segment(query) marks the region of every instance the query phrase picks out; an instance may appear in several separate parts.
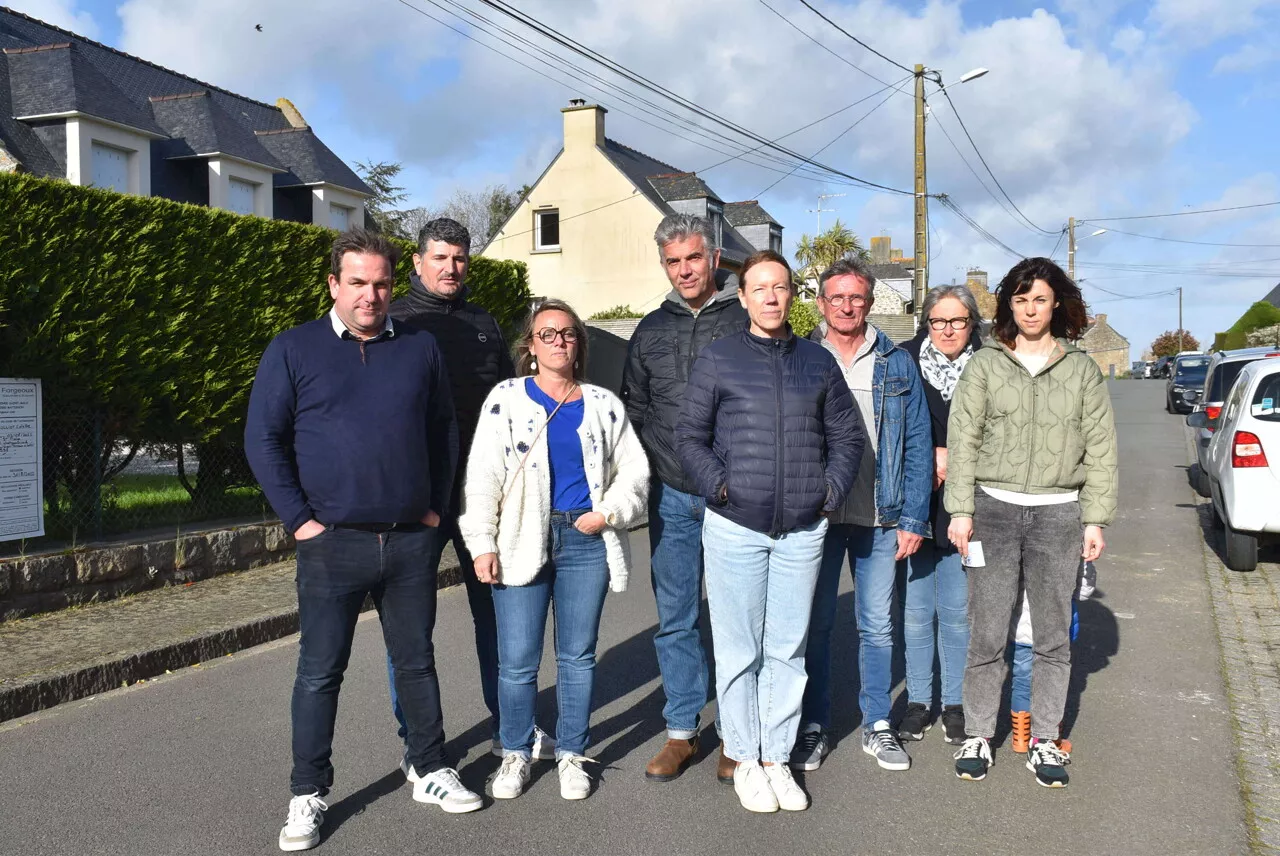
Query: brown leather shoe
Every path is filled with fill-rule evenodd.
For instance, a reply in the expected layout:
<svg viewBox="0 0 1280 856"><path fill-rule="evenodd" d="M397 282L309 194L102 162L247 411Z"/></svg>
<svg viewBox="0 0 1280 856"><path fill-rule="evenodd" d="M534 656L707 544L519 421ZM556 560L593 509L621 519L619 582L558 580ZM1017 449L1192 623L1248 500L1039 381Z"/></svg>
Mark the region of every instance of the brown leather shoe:
<svg viewBox="0 0 1280 856"><path fill-rule="evenodd" d="M729 785L733 785L734 781L733 776L738 764L738 762L726 756L723 742L720 748L720 752L717 770L717 778L720 783Z"/></svg>
<svg viewBox="0 0 1280 856"><path fill-rule="evenodd" d="M671 781L679 777L696 754L698 747L698 737L687 739L669 739L663 747L647 765L645 775L648 779L661 782Z"/></svg>

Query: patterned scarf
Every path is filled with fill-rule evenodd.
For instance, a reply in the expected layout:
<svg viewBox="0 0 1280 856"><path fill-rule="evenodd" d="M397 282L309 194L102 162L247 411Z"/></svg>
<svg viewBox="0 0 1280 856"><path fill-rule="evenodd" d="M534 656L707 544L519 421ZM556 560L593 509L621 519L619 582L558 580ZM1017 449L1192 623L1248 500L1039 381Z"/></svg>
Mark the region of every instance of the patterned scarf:
<svg viewBox="0 0 1280 856"><path fill-rule="evenodd" d="M947 358L933 343L931 339L926 338L920 350L920 367L925 380L933 387L940 392L944 401L949 402L953 395L955 387L966 364L974 352L971 344L967 345L954 361Z"/></svg>

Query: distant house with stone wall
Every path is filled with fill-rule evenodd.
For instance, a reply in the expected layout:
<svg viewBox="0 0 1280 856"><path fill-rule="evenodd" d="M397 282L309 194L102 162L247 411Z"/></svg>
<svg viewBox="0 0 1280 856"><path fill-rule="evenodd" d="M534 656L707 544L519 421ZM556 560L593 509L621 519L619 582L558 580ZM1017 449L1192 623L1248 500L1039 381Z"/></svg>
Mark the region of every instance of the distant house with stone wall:
<svg viewBox="0 0 1280 856"><path fill-rule="evenodd" d="M1129 370L1129 341L1109 325L1106 314L1099 314L1090 319L1087 330L1077 343L1078 347L1091 357L1106 376Z"/></svg>

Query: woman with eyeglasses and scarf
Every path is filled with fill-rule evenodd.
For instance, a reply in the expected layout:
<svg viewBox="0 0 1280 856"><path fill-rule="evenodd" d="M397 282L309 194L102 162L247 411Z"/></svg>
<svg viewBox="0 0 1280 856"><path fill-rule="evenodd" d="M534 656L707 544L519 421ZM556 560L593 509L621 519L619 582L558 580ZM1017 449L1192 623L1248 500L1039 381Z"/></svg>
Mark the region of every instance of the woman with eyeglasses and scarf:
<svg viewBox="0 0 1280 856"><path fill-rule="evenodd" d="M497 384L483 405L469 459L459 526L472 555L478 580L492 585L498 633L500 733L504 759L491 787L495 799L518 798L531 780L537 687L548 609L555 604L554 640L557 662L557 759L561 796L571 800L584 799L591 793L591 779L585 768L599 626L607 590L626 591L630 567L627 528L645 513L649 480L648 460L618 398L605 388L584 383L588 332L579 317L564 301L546 300L534 310L516 347L516 378Z"/></svg>
<svg viewBox="0 0 1280 856"><path fill-rule="evenodd" d="M942 721L946 743L962 744L965 734L962 687L969 633L967 617L967 581L960 554L946 537L950 518L942 504L942 489L947 473L947 424L952 396L963 369L981 342L980 327L981 317L975 298L966 286L949 285L931 289L924 301L920 329L916 338L903 346L920 367L930 417L935 455L935 472L930 514L934 537L909 558L904 611L908 707L899 729L901 739L920 740L929 726L933 695L935 649L939 653Z"/></svg>

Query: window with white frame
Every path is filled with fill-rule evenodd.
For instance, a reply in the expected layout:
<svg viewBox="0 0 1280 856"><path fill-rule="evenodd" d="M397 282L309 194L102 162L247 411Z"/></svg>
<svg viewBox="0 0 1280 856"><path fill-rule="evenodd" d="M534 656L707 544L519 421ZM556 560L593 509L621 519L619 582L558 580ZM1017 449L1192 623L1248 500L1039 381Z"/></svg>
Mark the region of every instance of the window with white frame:
<svg viewBox="0 0 1280 856"><path fill-rule="evenodd" d="M346 231L350 228L353 214L353 209L349 207L340 205L336 203L330 203L330 227L339 231Z"/></svg>
<svg viewBox="0 0 1280 856"><path fill-rule="evenodd" d="M559 230L560 226L558 209L541 209L534 212L535 226L535 250L553 250L560 249L560 239Z"/></svg>
<svg viewBox="0 0 1280 856"><path fill-rule="evenodd" d="M129 190L129 164L130 152L95 141L92 144L92 186L115 190L126 194Z"/></svg>
<svg viewBox="0 0 1280 856"><path fill-rule="evenodd" d="M256 195L259 184L238 178L232 177L228 181L228 191L227 206L229 210L242 215L251 215L255 213L255 203Z"/></svg>

